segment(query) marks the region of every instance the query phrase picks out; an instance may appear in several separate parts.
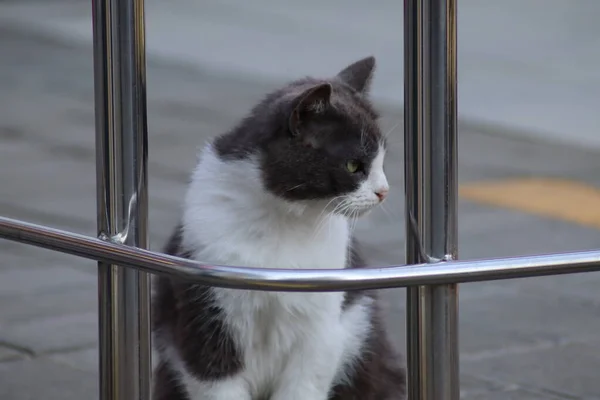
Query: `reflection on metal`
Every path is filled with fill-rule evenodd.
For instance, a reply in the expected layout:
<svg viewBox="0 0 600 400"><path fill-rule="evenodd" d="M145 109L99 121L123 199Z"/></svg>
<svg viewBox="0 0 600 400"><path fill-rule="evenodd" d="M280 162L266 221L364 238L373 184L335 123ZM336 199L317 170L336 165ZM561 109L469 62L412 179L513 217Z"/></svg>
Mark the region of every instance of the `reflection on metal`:
<svg viewBox="0 0 600 400"><path fill-rule="evenodd" d="M166 274L209 285L242 289L281 291L338 291L409 286L408 305L409 393L411 400L456 400L459 396L457 309L457 283L526 277L600 271L600 251L473 261L457 261L456 162L456 0L405 0L405 117L407 262L412 265L348 270L279 270L209 265L144 250L147 245L147 155L144 20L144 0L93 0L99 239L6 218L0 216L0 238L10 240L99 261L100 400L150 400L149 273Z"/></svg>
<svg viewBox="0 0 600 400"><path fill-rule="evenodd" d="M457 178L456 155L457 151L456 64L456 0L405 0L404 39L405 80L404 85L406 222L406 252L407 264L429 263L457 259ZM407 357L409 368L409 400L459 400L458 329L458 289L455 283L442 285L409 287L407 291Z"/></svg>
<svg viewBox="0 0 600 400"><path fill-rule="evenodd" d="M97 175L97 200L98 236L125 245L146 248L148 243L147 220L147 142L144 7L144 0L94 0L93 5ZM150 400L151 353L150 348L150 276L144 272L113 263L109 260L99 260L99 287L100 399L115 400Z"/></svg>
<svg viewBox="0 0 600 400"><path fill-rule="evenodd" d="M0 238L11 240L107 263L120 265L162 275L170 275L213 286L257 290L310 292L315 291L335 291L401 287L405 286L445 284L459 282L471 282L600 271L600 251L575 252L571 253L483 260L438 262L438 263L345 270L292 270L206 265L193 261L94 238L6 218L0 216Z"/></svg>

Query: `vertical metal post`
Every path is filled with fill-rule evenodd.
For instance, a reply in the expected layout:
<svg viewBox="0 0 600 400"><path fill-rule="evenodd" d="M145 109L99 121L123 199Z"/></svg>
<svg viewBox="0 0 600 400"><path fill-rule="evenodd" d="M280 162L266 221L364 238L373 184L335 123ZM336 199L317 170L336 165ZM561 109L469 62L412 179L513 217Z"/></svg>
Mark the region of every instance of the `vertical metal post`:
<svg viewBox="0 0 600 400"><path fill-rule="evenodd" d="M147 248L147 137L144 6L144 0L93 0L93 9L97 172L97 215L99 236L136 247ZM100 400L148 400L150 396L150 291L148 274L114 265L99 263L99 298Z"/></svg>
<svg viewBox="0 0 600 400"><path fill-rule="evenodd" d="M456 25L456 0L405 0L404 21L405 92L404 105L405 129L405 176L407 233L406 246L407 263L435 262L457 258L457 120ZM410 400L459 400L458 327L458 295L457 284L408 288L407 305L407 338Z"/></svg>

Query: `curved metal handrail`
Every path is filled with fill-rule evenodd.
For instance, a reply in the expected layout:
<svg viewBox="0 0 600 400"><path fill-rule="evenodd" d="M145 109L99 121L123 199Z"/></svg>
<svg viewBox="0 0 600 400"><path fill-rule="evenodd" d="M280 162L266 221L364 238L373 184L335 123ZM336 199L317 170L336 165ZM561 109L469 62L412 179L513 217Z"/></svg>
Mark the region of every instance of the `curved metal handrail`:
<svg viewBox="0 0 600 400"><path fill-rule="evenodd" d="M600 271L600 251L592 251L496 259L464 261L444 261L431 264L418 264L339 270L306 270L272 269L202 264L198 262L83 235L68 232L8 218L0 217L0 238L11 240L103 262L134 268L153 273L175 276L211 286L270 291L292 291L303 292L336 291L391 288L409 286L481 281L583 272Z"/></svg>

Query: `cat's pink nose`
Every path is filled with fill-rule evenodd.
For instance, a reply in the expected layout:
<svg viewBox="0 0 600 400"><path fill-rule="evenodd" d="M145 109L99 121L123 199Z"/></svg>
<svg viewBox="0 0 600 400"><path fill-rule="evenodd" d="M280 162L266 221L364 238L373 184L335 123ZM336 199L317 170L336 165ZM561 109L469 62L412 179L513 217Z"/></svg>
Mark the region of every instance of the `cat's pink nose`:
<svg viewBox="0 0 600 400"><path fill-rule="evenodd" d="M384 200L387 196L389 190L387 189L382 189L375 192L375 193L379 199L380 202Z"/></svg>

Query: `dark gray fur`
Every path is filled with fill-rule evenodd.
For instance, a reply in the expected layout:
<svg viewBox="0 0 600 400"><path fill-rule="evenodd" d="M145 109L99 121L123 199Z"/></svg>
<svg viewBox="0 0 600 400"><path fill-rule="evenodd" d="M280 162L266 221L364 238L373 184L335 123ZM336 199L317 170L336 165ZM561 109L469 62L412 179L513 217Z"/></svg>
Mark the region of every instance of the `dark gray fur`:
<svg viewBox="0 0 600 400"><path fill-rule="evenodd" d="M307 78L296 81L267 96L230 132L217 138L214 144L218 154L225 159L241 159L259 153L265 188L278 196L291 200L323 199L354 191L366 176L371 162L376 155L380 144L386 145L377 123L378 115L367 98L368 85L364 82L369 80L374 66L374 58L366 58L345 69L347 75L356 68L355 76L360 72L363 83L358 91L338 77L334 79L323 79ZM358 160L364 168L353 175L344 168L347 160ZM315 105L321 105L321 109L315 110Z"/></svg>
<svg viewBox="0 0 600 400"><path fill-rule="evenodd" d="M372 56L348 66L332 79L306 78L292 83L266 97L234 129L214 140L214 146L219 156L225 160L243 159L258 154L265 189L288 200L325 199L355 190L368 173L370 165L384 139L381 135L377 123L378 116L367 98L375 62ZM155 295L153 301L153 326L155 341L159 354L168 344L176 349L190 374L201 380L215 380L234 375L245 367L235 342L225 329L221 309L215 304L212 288L160 276L155 283ZM344 311L365 296L373 297L372 330L349 384L337 386L331 389L330 400L403 400L406 396L406 372L397 354L390 344L383 326L376 294L371 292L347 292L343 306ZM154 400L191 400L178 381L177 373L162 356L155 373ZM181 228L177 228L165 248L165 253L191 259L191 249L182 248ZM357 241L353 240L349 249L348 268L359 268L367 266L360 254ZM346 160L357 160L362 168L352 175L345 168Z"/></svg>

